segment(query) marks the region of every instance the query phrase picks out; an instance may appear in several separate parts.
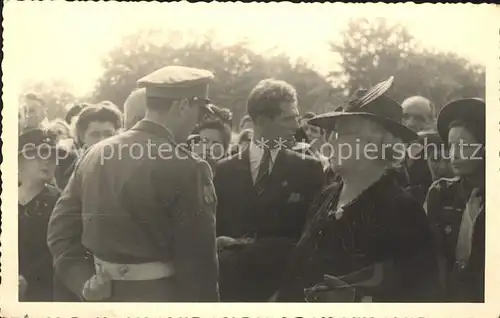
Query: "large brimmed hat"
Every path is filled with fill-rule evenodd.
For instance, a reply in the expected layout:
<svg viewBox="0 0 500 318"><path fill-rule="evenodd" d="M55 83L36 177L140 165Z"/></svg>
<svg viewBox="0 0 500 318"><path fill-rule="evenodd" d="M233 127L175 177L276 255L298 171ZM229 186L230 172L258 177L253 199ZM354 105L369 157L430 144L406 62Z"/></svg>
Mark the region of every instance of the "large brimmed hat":
<svg viewBox="0 0 500 318"><path fill-rule="evenodd" d="M341 118L349 116L357 116L366 118L372 120L380 125L395 136L402 139L405 142L410 142L417 139L417 134L410 129L402 125L403 110L400 104L385 94L392 85L394 79L391 75L389 79L378 84L368 90L358 90L353 98L339 110L319 115L309 120L310 124L316 125L326 129L333 130L337 121Z"/></svg>
<svg viewBox="0 0 500 318"><path fill-rule="evenodd" d="M64 158L68 155L68 151L62 147L57 145L56 136L52 134L45 130L39 129L32 129L25 132L19 136L18 141L18 156L23 155L28 158L34 157L33 153L41 155L42 151L50 152L52 157L57 155L60 158Z"/></svg>
<svg viewBox="0 0 500 318"><path fill-rule="evenodd" d="M473 131L472 132L478 140L480 142L484 144L485 138L485 100L478 98L466 98L453 101L443 107L438 115L437 126L440 137L446 142L448 139L448 135L451 123L456 120L460 120L468 124Z"/></svg>

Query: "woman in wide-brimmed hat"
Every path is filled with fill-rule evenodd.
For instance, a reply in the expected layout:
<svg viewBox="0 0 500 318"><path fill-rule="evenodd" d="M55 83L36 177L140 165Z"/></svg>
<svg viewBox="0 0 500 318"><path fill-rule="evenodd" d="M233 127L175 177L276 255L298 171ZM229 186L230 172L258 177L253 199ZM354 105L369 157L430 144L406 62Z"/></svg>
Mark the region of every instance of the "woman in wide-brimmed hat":
<svg viewBox="0 0 500 318"><path fill-rule="evenodd" d="M401 106L385 94L392 84L392 78L367 91L363 91L345 107L343 111L324 114L311 119L309 123L317 125L329 132L329 142L332 146L335 154L331 159L332 168L341 178L340 182L331 184L316 199L311 212L312 217L293 254L285 281L276 298L281 301L313 301L344 302L347 294L353 296L346 301L419 301L432 299L432 281L437 281L433 275L436 271L432 256L431 237L424 210L412 197L399 186L392 171L405 156L405 144L418 138L414 132L400 124L402 113ZM352 293L345 294L346 285L353 289Z"/></svg>
<svg viewBox="0 0 500 318"><path fill-rule="evenodd" d="M49 184L53 179L56 161L66 156L67 152L57 147L55 137L39 129L33 129L19 136L18 154L19 170L18 206L19 234L18 240L19 248L19 271L23 287L27 284L27 288L20 296L20 300L31 301L52 301L53 281L52 258L46 243L48 220L59 195L58 190Z"/></svg>
<svg viewBox="0 0 500 318"><path fill-rule="evenodd" d="M434 234L440 258L440 265L441 275L444 291L444 300L460 302L484 302L485 214L485 162L484 158L485 140L485 104L483 100L475 98L468 98L454 101L443 107L438 117L438 133L448 146L451 165L456 178L443 178L433 183L429 189L425 206Z"/></svg>

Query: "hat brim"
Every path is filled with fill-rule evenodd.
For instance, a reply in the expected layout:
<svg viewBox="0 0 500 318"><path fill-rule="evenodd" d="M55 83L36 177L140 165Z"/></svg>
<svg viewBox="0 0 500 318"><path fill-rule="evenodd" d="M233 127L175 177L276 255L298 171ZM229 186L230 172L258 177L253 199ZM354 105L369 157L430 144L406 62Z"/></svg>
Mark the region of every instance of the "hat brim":
<svg viewBox="0 0 500 318"><path fill-rule="evenodd" d="M483 100L476 98L469 98L467 99L462 99L453 101L444 106L438 114L437 125L438 132L442 140L447 143L450 124L456 120L462 120L468 123L472 123L479 126L485 127L485 103Z"/></svg>
<svg viewBox="0 0 500 318"><path fill-rule="evenodd" d="M395 121L384 117L369 113L361 112L330 112L315 117L309 120L309 123L320 127L326 129L334 130L336 123L339 119L349 117L356 116L368 119L373 121L377 123L396 137L400 138L404 142L410 142L414 141L418 139L418 135L412 130Z"/></svg>

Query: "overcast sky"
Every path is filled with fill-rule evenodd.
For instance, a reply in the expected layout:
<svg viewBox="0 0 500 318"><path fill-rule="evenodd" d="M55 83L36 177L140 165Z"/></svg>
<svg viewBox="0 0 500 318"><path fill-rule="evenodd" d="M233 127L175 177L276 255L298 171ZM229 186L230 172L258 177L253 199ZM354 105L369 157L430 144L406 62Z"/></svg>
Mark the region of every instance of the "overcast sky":
<svg viewBox="0 0 500 318"><path fill-rule="evenodd" d="M121 37L143 28L181 29L196 34L212 28L216 31L219 41L230 42L247 37L258 50L276 46L293 57L304 57L320 71L327 71L332 65L331 57L328 53L328 41L336 39L350 18L364 16L369 17L385 17L393 21L405 24L420 42L430 48L455 52L475 62L484 64L486 58L484 50L484 29L492 27L500 12L489 5L459 5L369 4L248 4L214 3L210 4L168 3L149 3L79 2L72 3L55 1L47 3L33 2L6 2L4 8L4 75L11 87L18 88L26 81L59 79L70 83L75 94L83 94L91 90L101 71L100 60L105 53L120 42Z"/></svg>

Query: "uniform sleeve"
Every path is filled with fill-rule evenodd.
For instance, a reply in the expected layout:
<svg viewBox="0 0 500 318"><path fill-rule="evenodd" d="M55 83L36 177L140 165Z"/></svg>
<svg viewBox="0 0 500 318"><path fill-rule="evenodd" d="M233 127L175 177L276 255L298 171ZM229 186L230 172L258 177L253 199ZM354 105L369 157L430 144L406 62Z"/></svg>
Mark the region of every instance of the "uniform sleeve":
<svg viewBox="0 0 500 318"><path fill-rule="evenodd" d="M47 235L48 246L53 257L55 270L56 274L59 278L73 293L79 297L86 281L95 274L93 264L86 253L81 241L82 229L81 179L81 172L78 165L61 195L55 206L49 221Z"/></svg>
<svg viewBox="0 0 500 318"><path fill-rule="evenodd" d="M216 248L215 207L217 201L213 184L211 170L206 162L198 162L195 167L190 166L183 170L178 205L173 211L174 225L173 239L174 243L174 261L176 272L176 280L180 289L180 301L219 301L218 284L218 261Z"/></svg>

